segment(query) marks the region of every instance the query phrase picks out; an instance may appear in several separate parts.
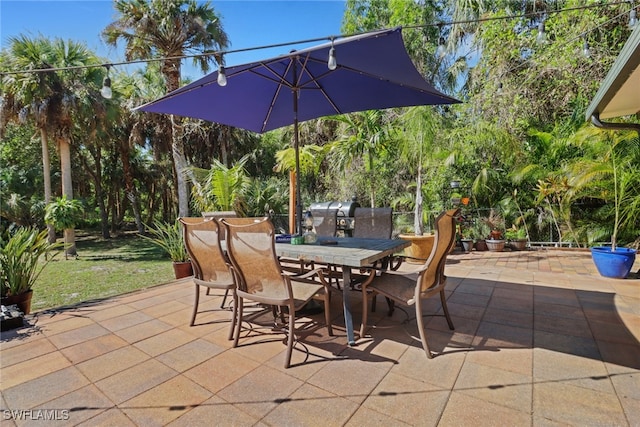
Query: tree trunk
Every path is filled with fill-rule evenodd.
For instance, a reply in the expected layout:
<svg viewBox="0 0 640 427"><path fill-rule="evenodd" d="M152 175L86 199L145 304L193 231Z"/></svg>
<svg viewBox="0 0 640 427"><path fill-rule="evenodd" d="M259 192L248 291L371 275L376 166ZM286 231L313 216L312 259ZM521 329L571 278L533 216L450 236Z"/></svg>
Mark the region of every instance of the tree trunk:
<svg viewBox="0 0 640 427"><path fill-rule="evenodd" d="M175 175L178 200L178 216L183 217L189 216L189 199L187 183L185 171L187 167L187 163L184 151L182 136L182 127L180 123L181 119L171 115L172 133L172 152L175 169Z"/></svg>
<svg viewBox="0 0 640 427"><path fill-rule="evenodd" d="M417 169L416 194L415 206L414 225L414 234L418 236L423 235L423 222L422 224L423 210L422 188L421 164L419 164Z"/></svg>
<svg viewBox="0 0 640 427"><path fill-rule="evenodd" d="M130 150L131 142L124 139L120 141L120 155L123 167L123 171L125 183L125 190L132 207L138 233L143 234L145 230L140 211L140 205L133 177L132 169L130 161Z"/></svg>
<svg viewBox="0 0 640 427"><path fill-rule="evenodd" d="M49 204L52 200L52 190L50 166L50 159L48 145L48 137L45 126L40 128L42 152L43 171L44 189L44 199L45 205ZM56 234L54 224L47 225L49 243L56 243Z"/></svg>
<svg viewBox="0 0 640 427"><path fill-rule="evenodd" d="M67 199L72 200L73 196L71 165L71 159L70 146L69 141L63 137L58 139L58 144L60 155L62 182L62 195L67 197ZM64 230L65 247L65 255L77 255L77 252L75 242L75 230L72 228Z"/></svg>

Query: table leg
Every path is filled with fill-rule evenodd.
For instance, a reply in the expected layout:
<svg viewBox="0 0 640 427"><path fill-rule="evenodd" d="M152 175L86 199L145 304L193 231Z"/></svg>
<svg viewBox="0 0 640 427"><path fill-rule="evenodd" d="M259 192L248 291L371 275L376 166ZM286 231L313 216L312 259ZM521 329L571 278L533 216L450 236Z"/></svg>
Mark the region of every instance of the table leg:
<svg viewBox="0 0 640 427"><path fill-rule="evenodd" d="M351 311L351 307L348 299L349 297L351 286L351 269L347 266L342 266L343 276L343 310L344 314L346 331L347 335L348 343L351 347L355 345L354 331Z"/></svg>

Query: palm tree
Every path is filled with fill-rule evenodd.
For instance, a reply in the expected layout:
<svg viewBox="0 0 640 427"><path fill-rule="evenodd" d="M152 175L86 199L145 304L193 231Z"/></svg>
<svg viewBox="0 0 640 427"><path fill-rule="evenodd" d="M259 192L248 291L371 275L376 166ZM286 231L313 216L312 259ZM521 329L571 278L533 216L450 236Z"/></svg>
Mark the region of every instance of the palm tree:
<svg viewBox="0 0 640 427"><path fill-rule="evenodd" d="M42 153L44 189L44 201L47 205L52 199L52 190L48 141L49 140L47 107L53 104L49 99L54 95L46 83L50 80L47 75L40 73L28 73L23 75L5 75L2 79L0 85L2 130L3 132L8 121L15 121L23 123L32 118L40 134ZM49 45L43 37L34 39L24 36L10 38L8 50L3 51L2 62L2 70L12 70L45 68L44 59L48 53ZM54 225L48 225L49 242L54 243L56 238Z"/></svg>
<svg viewBox="0 0 640 427"><path fill-rule="evenodd" d="M161 58L161 72L165 78L167 92L178 89L181 79L181 61L183 56L207 51L225 49L228 45L228 38L222 27L220 19L209 2L200 3L195 0L116 0L114 4L119 17L107 26L102 35L108 44L115 46L120 39L125 41L125 56L127 60ZM188 167L184 153L181 123L181 119L171 116L172 132L172 151L178 198L178 212L181 217L189 214L187 183L183 172ZM194 63L200 66L202 72L208 72L210 63L215 59L213 55L194 56Z"/></svg>
<svg viewBox="0 0 640 427"><path fill-rule="evenodd" d="M143 71L139 70L128 76L123 75L113 83L116 92L122 95L121 106L125 107L118 110L118 114L114 121L117 125L113 127L114 138L122 166L125 190L127 197L130 201L138 231L142 235L146 230L142 219L139 194L134 177L134 166L131 161L136 144L144 146L148 135L155 133L153 139L157 142L157 133L153 131L162 129L162 126L156 126L159 116L133 113L130 110L136 106L159 97L165 88L156 65L152 64Z"/></svg>
<svg viewBox="0 0 640 427"><path fill-rule="evenodd" d="M390 115L381 110L371 110L358 113L337 116L333 118L342 124L344 131L339 139L332 144L335 155L334 159L340 169L350 166L355 159L362 158L364 162L365 172L368 177L371 207L375 207L376 189L379 183L377 178L378 174L375 168L375 160L396 137L394 125Z"/></svg>
<svg viewBox="0 0 640 427"><path fill-rule="evenodd" d="M402 120L404 132L400 146L401 159L409 165L410 172L415 173L416 181L414 227L414 233L419 236L423 235L423 178L425 171L435 175L436 168L430 167L430 163L437 159L435 139L438 132L439 120L433 109L428 107L413 107L402 116Z"/></svg>
<svg viewBox="0 0 640 427"><path fill-rule="evenodd" d="M32 118L40 132L43 158L43 171L45 183L45 202L50 203L52 195L48 146L50 137L54 137L60 155L62 182L62 195L69 200L73 199L71 156L71 148L70 143L74 120L74 116L78 110L78 104L87 94L87 87L98 82L100 77L95 68L41 72L33 72L34 69L61 68L73 66L80 67L99 63L96 57L84 44L58 39L50 40L42 36L34 38L22 35L9 39L9 48L3 56L3 67L11 71L22 70L27 72L4 75L2 82L2 115L10 120L24 121ZM76 254L75 243L75 233L73 229L64 229L65 241L70 242L66 252L72 255ZM48 237L55 240L55 231Z"/></svg>

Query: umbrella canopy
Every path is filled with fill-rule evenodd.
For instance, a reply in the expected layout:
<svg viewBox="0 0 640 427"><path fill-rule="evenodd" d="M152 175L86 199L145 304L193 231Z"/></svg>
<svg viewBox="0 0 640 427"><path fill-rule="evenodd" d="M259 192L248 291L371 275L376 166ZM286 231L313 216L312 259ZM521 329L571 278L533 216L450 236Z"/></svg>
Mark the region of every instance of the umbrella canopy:
<svg viewBox="0 0 640 427"><path fill-rule="evenodd" d="M368 110L420 105L451 104L459 101L440 92L426 82L414 66L405 49L400 27L343 38L317 46L292 52L278 57L226 68L227 85L221 87L217 82L219 70L136 109L141 111L170 114L201 119L241 128L260 133L293 124L296 155L296 172L299 171L297 122L325 116ZM297 232L301 230L301 213L299 185L296 185L297 213ZM333 71L327 65L330 48L334 49L337 65Z"/></svg>

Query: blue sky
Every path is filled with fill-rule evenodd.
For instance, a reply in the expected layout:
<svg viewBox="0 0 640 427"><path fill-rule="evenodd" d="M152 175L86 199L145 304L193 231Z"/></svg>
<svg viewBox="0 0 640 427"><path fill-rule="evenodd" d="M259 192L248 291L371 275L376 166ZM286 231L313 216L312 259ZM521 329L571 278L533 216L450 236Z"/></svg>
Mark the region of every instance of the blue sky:
<svg viewBox="0 0 640 427"><path fill-rule="evenodd" d="M224 0L210 2L222 18L223 26L231 41L230 50L258 47L281 43L320 38L339 34L345 3L341 0L320 0L314 1L292 0L285 1L265 0ZM95 0L64 1L60 0L39 1L25 0L0 0L0 34L2 48L7 45L9 37L25 34L32 36L42 35L84 42L87 46L109 62L125 61L120 45L118 50L107 46L101 41L100 32L114 19L115 11L111 1ZM282 54L306 44L230 54L225 59L228 67L257 59ZM184 77L198 78L196 71L187 66L183 71Z"/></svg>

